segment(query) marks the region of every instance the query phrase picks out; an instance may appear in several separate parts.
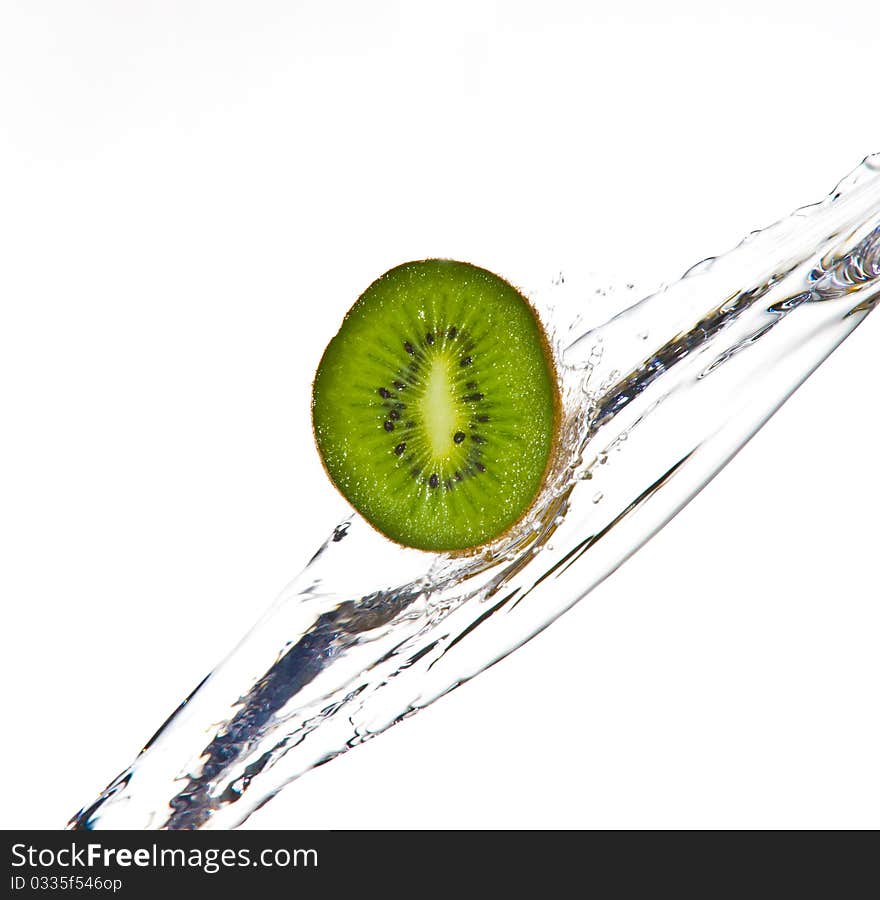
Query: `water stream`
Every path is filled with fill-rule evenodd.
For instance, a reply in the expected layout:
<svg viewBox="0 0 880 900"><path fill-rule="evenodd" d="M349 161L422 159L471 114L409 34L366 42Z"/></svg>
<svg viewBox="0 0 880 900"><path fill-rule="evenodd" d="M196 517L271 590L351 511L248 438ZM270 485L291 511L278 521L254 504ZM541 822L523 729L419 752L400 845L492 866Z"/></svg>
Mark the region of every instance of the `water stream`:
<svg viewBox="0 0 880 900"><path fill-rule="evenodd" d="M588 297L560 277L549 291L532 297L554 338L564 401L564 449L533 513L518 529L476 555L457 557L404 549L382 538L354 514L338 525L304 569L235 648L186 699L121 775L70 821L69 828L234 828L293 779L378 734L479 673L542 630L618 567L686 504L877 304L880 294L880 154L867 159L824 200L750 236L728 254L698 263L677 282L635 303L632 290L616 292L614 313L595 323Z"/></svg>

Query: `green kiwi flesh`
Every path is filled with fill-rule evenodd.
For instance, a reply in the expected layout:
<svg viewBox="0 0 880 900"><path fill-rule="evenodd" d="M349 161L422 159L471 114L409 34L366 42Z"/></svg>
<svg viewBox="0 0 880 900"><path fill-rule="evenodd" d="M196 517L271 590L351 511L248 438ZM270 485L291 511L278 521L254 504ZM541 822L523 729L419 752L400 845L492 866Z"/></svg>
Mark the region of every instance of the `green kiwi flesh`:
<svg viewBox="0 0 880 900"><path fill-rule="evenodd" d="M357 300L323 354L313 385L312 413L315 441L330 479L359 513L378 530L398 544L430 551L466 551L490 542L519 522L533 505L545 479L554 450L560 414L555 369L544 330L528 302L513 286L487 270L453 260L428 260L403 264L380 276Z"/></svg>

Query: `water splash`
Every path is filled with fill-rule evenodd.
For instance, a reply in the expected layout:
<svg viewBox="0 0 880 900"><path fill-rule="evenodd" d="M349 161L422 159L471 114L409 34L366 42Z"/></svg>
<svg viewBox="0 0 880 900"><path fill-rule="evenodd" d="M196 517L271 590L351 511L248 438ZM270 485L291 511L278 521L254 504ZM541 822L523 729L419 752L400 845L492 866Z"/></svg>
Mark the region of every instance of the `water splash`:
<svg viewBox="0 0 880 900"><path fill-rule="evenodd" d="M70 822L70 828L226 828L236 826L293 779L378 734L479 673L536 634L603 580L686 504L880 300L880 155L869 157L823 201L747 238L729 254L697 264L678 282L630 306L633 288L614 294L612 314L586 329L583 322L609 301L591 308L584 288L558 274L545 296L533 296L555 335L563 397L564 448L532 515L514 532L474 556L456 557L404 549L388 542L354 515L338 526L303 571L231 653L178 708L124 773Z"/></svg>

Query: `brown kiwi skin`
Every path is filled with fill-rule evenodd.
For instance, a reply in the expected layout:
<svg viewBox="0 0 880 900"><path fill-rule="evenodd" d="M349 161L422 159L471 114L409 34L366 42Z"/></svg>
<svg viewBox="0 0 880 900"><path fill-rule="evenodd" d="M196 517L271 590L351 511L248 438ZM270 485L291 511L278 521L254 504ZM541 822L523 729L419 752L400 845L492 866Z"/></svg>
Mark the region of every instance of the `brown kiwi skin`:
<svg viewBox="0 0 880 900"><path fill-rule="evenodd" d="M557 362L543 322L525 292L494 272L467 261L445 257L428 257L398 264L380 275L361 293L343 317L343 323L356 303L376 281L399 268L421 263L445 261L468 265L499 279L516 291L529 308L538 325L543 349L550 371L553 388L553 440L538 490L523 514L506 529L485 543L462 549L449 551L418 551L443 555L452 558L460 558L476 556L515 531L534 510L547 484L549 477L561 457L562 405ZM327 478L348 504L348 500L339 489L329 472L319 448L314 428L314 382L324 358L325 349L317 366L311 384L310 415L312 423L312 435L317 455ZM417 549L401 543L383 533L365 518L361 517L366 524L388 541L405 549Z"/></svg>

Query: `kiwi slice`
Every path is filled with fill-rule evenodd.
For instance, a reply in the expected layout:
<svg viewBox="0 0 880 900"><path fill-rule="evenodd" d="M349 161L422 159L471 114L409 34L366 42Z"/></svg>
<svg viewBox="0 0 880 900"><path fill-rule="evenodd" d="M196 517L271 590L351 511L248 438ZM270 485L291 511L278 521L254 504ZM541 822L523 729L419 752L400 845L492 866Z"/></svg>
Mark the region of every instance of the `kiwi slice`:
<svg viewBox="0 0 880 900"><path fill-rule="evenodd" d="M526 299L502 278L470 264L448 260L428 260L403 264L380 276L357 300L323 354L313 385L313 426L317 446L330 479L362 516L387 537L405 546L434 551L460 551L479 547L504 533L523 518L535 501L551 462L559 419L559 404L555 370L544 330Z"/></svg>

